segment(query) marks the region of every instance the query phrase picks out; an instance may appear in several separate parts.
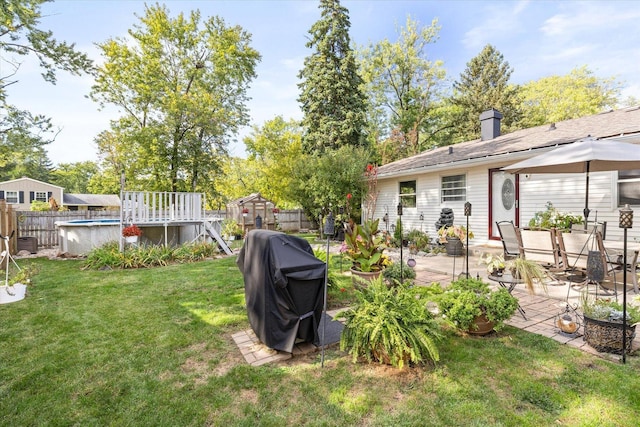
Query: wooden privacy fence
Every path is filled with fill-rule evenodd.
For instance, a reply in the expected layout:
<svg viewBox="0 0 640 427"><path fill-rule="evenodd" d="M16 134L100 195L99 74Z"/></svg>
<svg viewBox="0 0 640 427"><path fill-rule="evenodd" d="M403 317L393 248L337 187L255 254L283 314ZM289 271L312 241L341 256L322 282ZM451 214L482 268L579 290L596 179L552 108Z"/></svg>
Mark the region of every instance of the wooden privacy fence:
<svg viewBox="0 0 640 427"><path fill-rule="evenodd" d="M56 221L103 219L119 219L119 211L13 211L10 205L0 199L0 234L5 235L10 234L12 230L16 229L16 237L32 237L36 238L38 248L51 249L59 246L58 232L55 226ZM307 219L303 211L296 208L296 210L283 210L279 212L277 220L281 230L285 232L293 232L317 228L315 223ZM226 215L225 211L206 211L205 217L209 218L214 217L224 219ZM13 254L15 252L17 238L11 240Z"/></svg>

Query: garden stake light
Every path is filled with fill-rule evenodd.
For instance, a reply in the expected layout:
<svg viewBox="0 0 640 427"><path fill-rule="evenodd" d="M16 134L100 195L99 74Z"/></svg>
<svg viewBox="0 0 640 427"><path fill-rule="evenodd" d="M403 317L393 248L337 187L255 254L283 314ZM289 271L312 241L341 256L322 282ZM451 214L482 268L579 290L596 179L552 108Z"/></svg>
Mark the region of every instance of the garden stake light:
<svg viewBox="0 0 640 427"><path fill-rule="evenodd" d="M327 299L328 277L329 261L330 239L335 232L334 218L330 211L326 218L324 229L324 233L327 239L326 263L325 272L324 295L322 325L322 338L321 368L324 368L325 346L325 334L327 318Z"/></svg>
<svg viewBox="0 0 640 427"><path fill-rule="evenodd" d="M627 232L629 228L632 228L633 220L633 210L627 204L619 211L620 215L619 220L619 228L623 228L624 235L623 244L623 289L623 306L622 351L622 360L623 364L626 363L626 339L627 317L626 297L627 263Z"/></svg>
<svg viewBox="0 0 640 427"><path fill-rule="evenodd" d="M397 212L399 220L400 234L400 283L403 284L403 235L402 224L403 206L401 202L400 202L397 207Z"/></svg>
<svg viewBox="0 0 640 427"><path fill-rule="evenodd" d="M466 217L466 272L466 276L467 280L470 276L469 275L469 221L469 216L471 216L471 211L472 207L471 203L467 201L464 206L464 214Z"/></svg>

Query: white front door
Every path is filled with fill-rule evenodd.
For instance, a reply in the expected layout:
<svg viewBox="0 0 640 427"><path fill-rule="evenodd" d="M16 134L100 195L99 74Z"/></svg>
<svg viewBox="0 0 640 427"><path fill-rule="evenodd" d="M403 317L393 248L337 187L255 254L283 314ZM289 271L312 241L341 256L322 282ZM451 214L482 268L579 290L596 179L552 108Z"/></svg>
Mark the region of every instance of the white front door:
<svg viewBox="0 0 640 427"><path fill-rule="evenodd" d="M518 181L517 176L503 171L497 170L490 170L490 181L491 201L489 218L491 222L490 226L491 232L491 238L499 238L500 236L495 222L506 221L513 221L514 224L518 225L518 217L517 213L518 207Z"/></svg>

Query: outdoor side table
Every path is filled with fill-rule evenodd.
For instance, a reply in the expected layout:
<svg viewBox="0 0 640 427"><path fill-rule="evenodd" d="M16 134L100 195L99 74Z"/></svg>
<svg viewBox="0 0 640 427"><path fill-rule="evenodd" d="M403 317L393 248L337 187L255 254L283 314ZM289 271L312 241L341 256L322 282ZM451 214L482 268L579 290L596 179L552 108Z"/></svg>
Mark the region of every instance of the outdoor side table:
<svg viewBox="0 0 640 427"><path fill-rule="evenodd" d="M487 279L497 282L499 285L508 290L509 293L511 294L516 285L525 283L522 279L516 278L509 274L503 274L502 276L494 275L489 275ZM524 320L528 320L525 315L525 311L520 305L518 301L518 310L522 316Z"/></svg>

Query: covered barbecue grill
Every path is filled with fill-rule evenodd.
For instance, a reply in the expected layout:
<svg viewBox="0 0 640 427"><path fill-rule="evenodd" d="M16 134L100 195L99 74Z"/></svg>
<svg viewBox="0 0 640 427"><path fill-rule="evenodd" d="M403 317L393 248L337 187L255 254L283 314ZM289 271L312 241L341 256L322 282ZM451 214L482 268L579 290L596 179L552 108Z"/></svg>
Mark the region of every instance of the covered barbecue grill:
<svg viewBox="0 0 640 427"><path fill-rule="evenodd" d="M246 306L251 327L262 343L271 348L292 353L296 340L319 343L318 330L323 308L323 289L325 278L325 263L316 258L309 243L301 238L270 230L252 230L247 235L238 257L237 264L244 276Z"/></svg>

